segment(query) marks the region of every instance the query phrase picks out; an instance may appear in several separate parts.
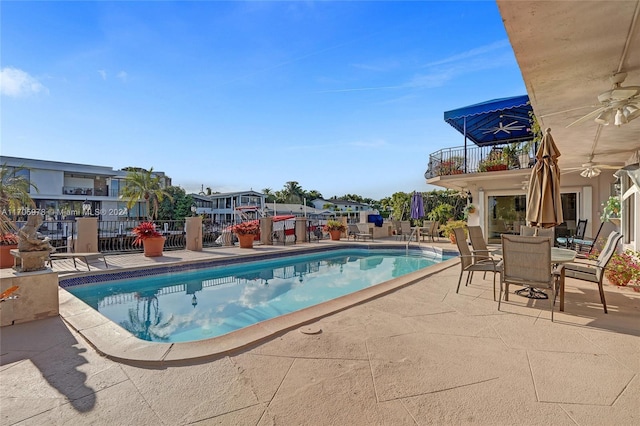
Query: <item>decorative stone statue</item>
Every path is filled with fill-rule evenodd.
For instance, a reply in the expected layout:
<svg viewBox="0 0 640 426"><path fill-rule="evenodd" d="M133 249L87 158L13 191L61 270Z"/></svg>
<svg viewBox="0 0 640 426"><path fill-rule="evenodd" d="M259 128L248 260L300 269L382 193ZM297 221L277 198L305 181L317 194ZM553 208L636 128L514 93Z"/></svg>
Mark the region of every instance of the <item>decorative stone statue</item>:
<svg viewBox="0 0 640 426"><path fill-rule="evenodd" d="M49 242L49 238L43 236L37 231L43 222L42 215L29 215L26 223L18 232L18 250L21 252L27 252L42 251L51 252L56 251Z"/></svg>

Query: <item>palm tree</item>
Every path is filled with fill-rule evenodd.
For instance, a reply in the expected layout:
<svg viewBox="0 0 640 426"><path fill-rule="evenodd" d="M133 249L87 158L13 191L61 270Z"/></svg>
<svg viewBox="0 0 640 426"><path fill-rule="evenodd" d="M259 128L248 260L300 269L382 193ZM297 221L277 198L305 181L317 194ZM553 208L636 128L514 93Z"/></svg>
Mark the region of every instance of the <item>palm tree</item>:
<svg viewBox="0 0 640 426"><path fill-rule="evenodd" d="M267 202L272 202L276 201L276 197L277 198L275 194L271 188L264 188L263 190L262 188L262 193L266 195L265 200Z"/></svg>
<svg viewBox="0 0 640 426"><path fill-rule="evenodd" d="M283 190L287 202L292 203L300 203L303 198L303 192L302 188L297 181L289 181L285 183L285 187Z"/></svg>
<svg viewBox="0 0 640 426"><path fill-rule="evenodd" d="M139 200L144 200L146 204L146 214L149 221L157 217L159 204L165 197L173 201L173 197L161 186L160 177L153 174L153 167L147 171L142 169L129 171L125 179L126 185L122 191L121 198L128 199L126 208L131 209Z"/></svg>
<svg viewBox="0 0 640 426"><path fill-rule="evenodd" d="M15 224L11 221L11 216L16 216L19 211L25 207L35 208L35 204L31 197L29 192L31 187L38 191L37 187L22 175L17 174L25 168L21 167L10 167L4 164L0 168L0 233L6 233L16 229Z"/></svg>

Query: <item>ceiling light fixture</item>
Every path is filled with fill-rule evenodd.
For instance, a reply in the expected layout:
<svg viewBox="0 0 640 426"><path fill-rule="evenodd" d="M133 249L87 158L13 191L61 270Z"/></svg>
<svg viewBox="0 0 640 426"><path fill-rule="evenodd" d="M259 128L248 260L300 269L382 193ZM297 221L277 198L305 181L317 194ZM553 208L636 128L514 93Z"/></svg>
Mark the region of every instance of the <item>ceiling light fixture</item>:
<svg viewBox="0 0 640 426"><path fill-rule="evenodd" d="M588 179L599 176L601 172L601 170L595 167L590 167L592 168L587 168L580 173L581 177L590 178Z"/></svg>
<svg viewBox="0 0 640 426"><path fill-rule="evenodd" d="M640 107L639 109L636 105L631 104L627 105L623 108L623 113L628 122L640 116Z"/></svg>
<svg viewBox="0 0 640 426"><path fill-rule="evenodd" d="M627 119L623 113L622 108L618 108L616 111L614 121L615 126L619 126L627 123Z"/></svg>
<svg viewBox="0 0 640 426"><path fill-rule="evenodd" d="M609 125L610 123L612 111L610 110L605 110L607 111L603 111L596 117L595 122L601 125Z"/></svg>

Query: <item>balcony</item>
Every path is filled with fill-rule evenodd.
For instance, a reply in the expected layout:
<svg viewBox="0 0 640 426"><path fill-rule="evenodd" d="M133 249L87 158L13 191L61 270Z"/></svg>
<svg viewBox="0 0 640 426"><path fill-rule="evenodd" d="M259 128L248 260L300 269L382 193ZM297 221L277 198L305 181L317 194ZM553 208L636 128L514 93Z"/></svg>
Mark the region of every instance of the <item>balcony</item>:
<svg viewBox="0 0 640 426"><path fill-rule="evenodd" d="M536 147L534 143L525 142L488 146L456 147L442 149L429 155L428 168L424 175L427 180L440 176L485 172L515 169L526 169L532 167L534 163Z"/></svg>
<svg viewBox="0 0 640 426"><path fill-rule="evenodd" d="M107 196L107 189L84 187L74 187L64 186L62 193L65 195L69 195L100 196Z"/></svg>

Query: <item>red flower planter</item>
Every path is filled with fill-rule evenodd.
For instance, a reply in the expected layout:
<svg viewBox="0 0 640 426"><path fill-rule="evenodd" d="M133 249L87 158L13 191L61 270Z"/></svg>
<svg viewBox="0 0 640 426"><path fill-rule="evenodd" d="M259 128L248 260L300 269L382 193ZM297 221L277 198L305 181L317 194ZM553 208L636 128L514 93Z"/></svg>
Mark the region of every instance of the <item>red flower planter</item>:
<svg viewBox="0 0 640 426"><path fill-rule="evenodd" d="M240 248L253 248L253 243L255 236L254 234L236 234L238 238Z"/></svg>
<svg viewBox="0 0 640 426"><path fill-rule="evenodd" d="M163 255L163 250L165 238L161 236L159 237L148 237L143 240L144 252L144 257L158 257Z"/></svg>
<svg viewBox="0 0 640 426"><path fill-rule="evenodd" d="M14 263L14 257L10 254L10 250L17 249L17 245L0 245L0 269L9 268L13 267Z"/></svg>

